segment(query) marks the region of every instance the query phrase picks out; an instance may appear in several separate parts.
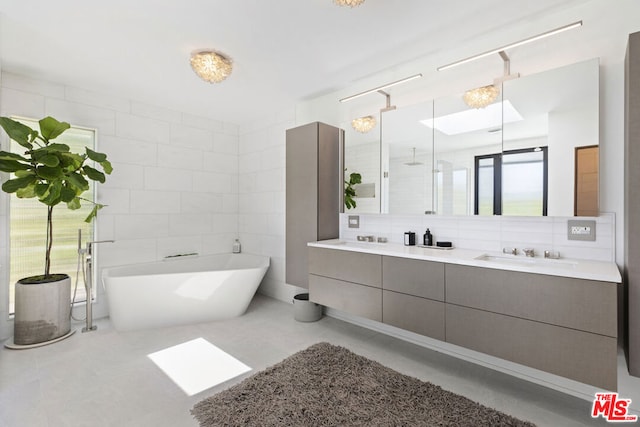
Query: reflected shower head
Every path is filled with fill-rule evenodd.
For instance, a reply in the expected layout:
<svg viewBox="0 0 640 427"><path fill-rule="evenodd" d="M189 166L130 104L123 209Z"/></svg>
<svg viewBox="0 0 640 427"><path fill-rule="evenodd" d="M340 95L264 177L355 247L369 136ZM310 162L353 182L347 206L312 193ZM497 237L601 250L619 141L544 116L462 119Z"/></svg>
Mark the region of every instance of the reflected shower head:
<svg viewBox="0 0 640 427"><path fill-rule="evenodd" d="M411 166L421 165L424 163L416 161L415 154L416 149L414 146L413 151L413 156L412 161L404 163L404 165Z"/></svg>

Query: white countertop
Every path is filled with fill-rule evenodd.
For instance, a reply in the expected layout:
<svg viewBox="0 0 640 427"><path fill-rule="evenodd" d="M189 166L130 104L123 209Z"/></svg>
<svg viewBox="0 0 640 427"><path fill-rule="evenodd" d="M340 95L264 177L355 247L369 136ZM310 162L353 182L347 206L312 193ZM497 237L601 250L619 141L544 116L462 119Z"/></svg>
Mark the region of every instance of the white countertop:
<svg viewBox="0 0 640 427"><path fill-rule="evenodd" d="M408 258L462 265L522 272L616 283L620 283L622 279L617 264L609 262L563 258L557 260L538 257L533 258L522 255L509 255L476 250L462 249L440 249L417 246L408 246L392 243L384 243L353 241L334 239L308 243L308 246L315 247Z"/></svg>

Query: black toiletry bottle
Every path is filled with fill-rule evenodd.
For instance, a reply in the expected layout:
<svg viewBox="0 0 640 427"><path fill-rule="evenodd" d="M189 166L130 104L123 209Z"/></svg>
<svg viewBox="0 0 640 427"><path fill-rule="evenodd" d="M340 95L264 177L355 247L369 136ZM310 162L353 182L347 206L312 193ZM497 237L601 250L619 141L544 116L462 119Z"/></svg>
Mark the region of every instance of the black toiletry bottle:
<svg viewBox="0 0 640 427"><path fill-rule="evenodd" d="M426 246L432 246L433 244L433 237L428 227L423 237L423 245Z"/></svg>
<svg viewBox="0 0 640 427"><path fill-rule="evenodd" d="M412 246L416 244L416 236L415 232L405 232L404 237L404 242L405 246Z"/></svg>

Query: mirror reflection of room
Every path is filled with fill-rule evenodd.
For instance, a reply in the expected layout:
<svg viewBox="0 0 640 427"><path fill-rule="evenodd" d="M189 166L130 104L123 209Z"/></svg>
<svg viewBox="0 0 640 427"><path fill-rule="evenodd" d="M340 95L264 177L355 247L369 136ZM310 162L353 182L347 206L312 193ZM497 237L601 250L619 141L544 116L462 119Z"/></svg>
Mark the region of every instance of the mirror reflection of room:
<svg viewBox="0 0 640 427"><path fill-rule="evenodd" d="M598 215L599 60L593 59L536 74L507 79L499 83L495 99L485 107L473 108L466 104L462 93L410 105L399 105L397 109L380 114L380 133L365 139L356 132L346 133L345 162L372 173L377 168L378 178L366 179L382 183L378 212L396 214L548 216ZM362 212L376 212L377 201L370 204L362 199Z"/></svg>

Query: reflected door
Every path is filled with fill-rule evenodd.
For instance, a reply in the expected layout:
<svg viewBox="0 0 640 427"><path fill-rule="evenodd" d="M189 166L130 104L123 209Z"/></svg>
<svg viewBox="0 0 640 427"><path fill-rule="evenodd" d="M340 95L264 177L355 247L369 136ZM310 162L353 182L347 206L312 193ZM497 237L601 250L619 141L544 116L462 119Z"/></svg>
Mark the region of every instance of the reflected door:
<svg viewBox="0 0 640 427"><path fill-rule="evenodd" d="M589 146L587 147L576 147L575 154L575 190L574 215L579 216L597 216L599 212L598 196L599 184L599 146Z"/></svg>

